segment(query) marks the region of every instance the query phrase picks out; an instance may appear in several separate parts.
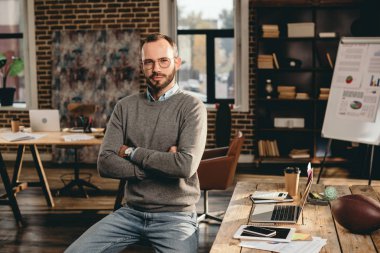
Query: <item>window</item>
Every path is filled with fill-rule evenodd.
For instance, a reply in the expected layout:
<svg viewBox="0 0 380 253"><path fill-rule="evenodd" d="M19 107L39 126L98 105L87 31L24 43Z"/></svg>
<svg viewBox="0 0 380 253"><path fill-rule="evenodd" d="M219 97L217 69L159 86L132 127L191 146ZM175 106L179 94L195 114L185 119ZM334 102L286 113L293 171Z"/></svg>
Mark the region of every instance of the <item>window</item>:
<svg viewBox="0 0 380 253"><path fill-rule="evenodd" d="M233 74L234 64L234 23L233 0L226 0L222 1L216 0L197 0L191 1L181 0L177 0L177 41L179 50L183 63L178 75L178 80L180 87L193 93L207 103L215 103L222 99L233 102L234 96Z"/></svg>
<svg viewBox="0 0 380 253"><path fill-rule="evenodd" d="M34 1L20 0L0 0L0 52L9 58L12 57L21 58L24 62L24 74L20 76L7 78L6 87L17 89L14 96L14 103L12 107L17 108L37 108L37 95L35 70L34 35ZM2 78L1 79L1 87L3 87ZM4 109L10 109L9 107Z"/></svg>
<svg viewBox="0 0 380 253"><path fill-rule="evenodd" d="M178 82L181 87L199 97L206 103L216 103L223 100L235 104L236 109L242 111L248 111L249 94L248 89L248 34L248 6L249 0L204 0L188 1L184 0L170 1L160 0L160 31L176 39L183 63L178 74Z"/></svg>

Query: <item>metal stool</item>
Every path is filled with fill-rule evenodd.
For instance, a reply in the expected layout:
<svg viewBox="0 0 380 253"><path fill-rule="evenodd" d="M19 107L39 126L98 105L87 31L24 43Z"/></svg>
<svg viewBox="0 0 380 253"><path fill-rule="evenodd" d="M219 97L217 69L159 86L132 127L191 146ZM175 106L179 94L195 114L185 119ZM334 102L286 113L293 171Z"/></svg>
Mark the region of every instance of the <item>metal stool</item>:
<svg viewBox="0 0 380 253"><path fill-rule="evenodd" d="M77 152L79 148L83 148L80 146L74 146L69 148L75 149L74 150L74 179L73 179L56 193L57 196L67 194L65 193L70 193L73 187L77 186L82 195L87 198L89 197L86 190L85 190L84 186L95 189L96 190L101 190L97 186L81 178L80 177L80 169L78 163L78 156ZM91 173L90 175L89 173L90 177L91 179Z"/></svg>

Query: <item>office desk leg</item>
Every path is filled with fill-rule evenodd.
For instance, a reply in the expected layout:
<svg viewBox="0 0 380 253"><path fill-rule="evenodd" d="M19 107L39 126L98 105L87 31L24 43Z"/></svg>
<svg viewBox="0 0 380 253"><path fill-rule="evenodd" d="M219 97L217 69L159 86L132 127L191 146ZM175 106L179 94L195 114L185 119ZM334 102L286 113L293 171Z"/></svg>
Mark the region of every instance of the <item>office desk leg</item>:
<svg viewBox="0 0 380 253"><path fill-rule="evenodd" d="M40 179L41 186L43 190L48 206L53 207L55 206L54 202L50 189L47 179L39 154L38 150L36 145L30 145L30 150L32 154L33 158L36 168L38 175Z"/></svg>
<svg viewBox="0 0 380 253"><path fill-rule="evenodd" d="M13 187L17 185L19 183L18 179L21 172L22 165L24 152L25 152L25 145L19 145L17 151L16 161L14 167L13 175L12 180L12 185Z"/></svg>
<svg viewBox="0 0 380 253"><path fill-rule="evenodd" d="M5 204L10 205L15 218L17 223L19 227L23 227L23 222L22 218L17 201L13 193L13 190L10 181L3 158L1 152L0 153L0 172L1 176L7 196L7 200L2 200L1 204Z"/></svg>

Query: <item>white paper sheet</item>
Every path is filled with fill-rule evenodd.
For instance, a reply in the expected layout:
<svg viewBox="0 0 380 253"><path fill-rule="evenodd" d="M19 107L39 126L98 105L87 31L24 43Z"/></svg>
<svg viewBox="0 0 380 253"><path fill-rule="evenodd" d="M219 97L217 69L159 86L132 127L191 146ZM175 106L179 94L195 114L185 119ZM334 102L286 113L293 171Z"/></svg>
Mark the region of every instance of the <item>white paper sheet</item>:
<svg viewBox="0 0 380 253"><path fill-rule="evenodd" d="M289 243L270 242L256 241L241 241L240 246L243 247L258 249L263 250L272 251L282 253L318 253L322 249L325 244L326 246L327 239L323 239L319 237L313 237L313 241L293 241Z"/></svg>
<svg viewBox="0 0 380 253"><path fill-rule="evenodd" d="M65 135L61 137L65 140L63 141L70 142L74 141L89 140L94 139L94 136L85 134L74 134L70 135Z"/></svg>

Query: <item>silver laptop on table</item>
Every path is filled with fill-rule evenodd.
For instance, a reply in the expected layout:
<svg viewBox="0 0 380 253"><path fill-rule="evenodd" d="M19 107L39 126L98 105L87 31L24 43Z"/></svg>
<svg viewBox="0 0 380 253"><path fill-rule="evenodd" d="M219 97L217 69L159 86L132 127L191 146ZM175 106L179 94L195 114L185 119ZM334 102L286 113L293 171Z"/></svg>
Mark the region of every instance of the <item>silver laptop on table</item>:
<svg viewBox="0 0 380 253"><path fill-rule="evenodd" d="M29 110L29 114L31 130L33 132L53 132L60 131L60 122L59 111L54 109L45 109L41 110Z"/></svg>
<svg viewBox="0 0 380 253"><path fill-rule="evenodd" d="M251 222L260 223L297 223L299 217L306 202L313 180L313 169L311 168L311 164L309 162L307 172L308 178L305 190L300 201L299 205L290 205L268 204L262 204L256 205L254 210L252 213L250 218Z"/></svg>

